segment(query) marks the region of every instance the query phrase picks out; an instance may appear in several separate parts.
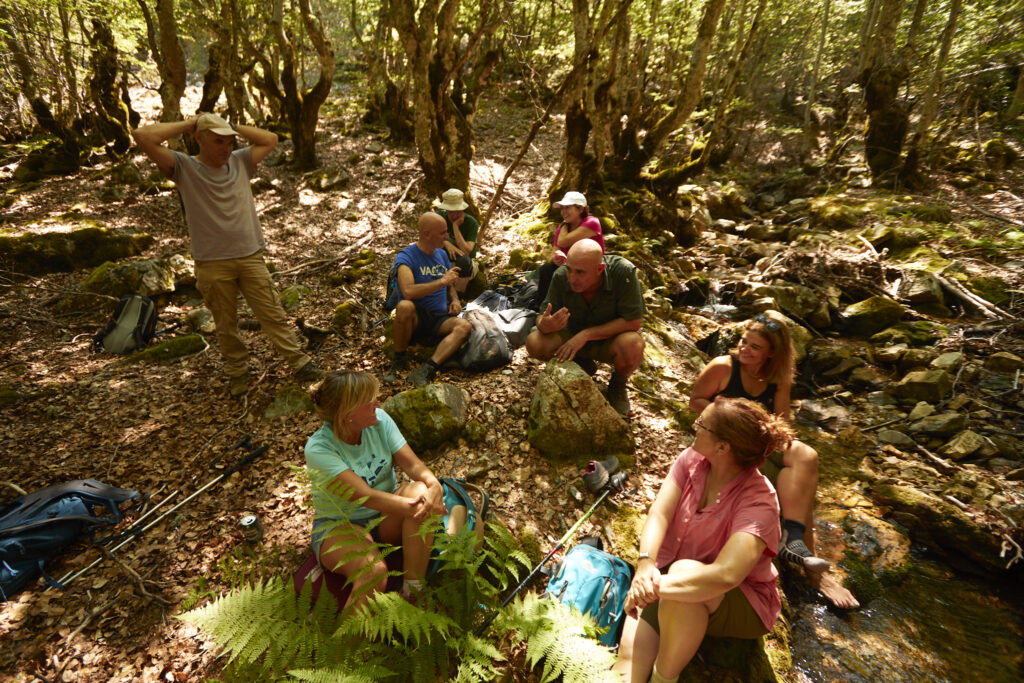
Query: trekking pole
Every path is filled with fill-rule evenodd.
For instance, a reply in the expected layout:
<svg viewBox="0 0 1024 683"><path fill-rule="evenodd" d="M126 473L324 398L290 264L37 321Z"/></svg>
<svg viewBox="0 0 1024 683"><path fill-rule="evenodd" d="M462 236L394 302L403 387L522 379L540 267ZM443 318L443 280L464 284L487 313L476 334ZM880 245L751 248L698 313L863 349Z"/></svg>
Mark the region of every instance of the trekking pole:
<svg viewBox="0 0 1024 683"><path fill-rule="evenodd" d="M620 473L612 477L602 494L580 519L569 529L565 533L559 541L530 573L512 592L501 604L499 608L492 610L475 632L475 636L480 636L492 622L500 610L507 606L522 589L539 573L542 568L565 544L589 518L597 508L611 493L621 491L627 478L626 473Z"/></svg>
<svg viewBox="0 0 1024 683"><path fill-rule="evenodd" d="M191 501L205 491L228 477L254 460L268 450L268 445L262 445L252 451L209 482L201 487L174 506L150 522L137 532L110 550L113 553L141 535ZM105 557L100 557L85 567L62 578L59 582L65 586L81 576L102 561Z"/></svg>

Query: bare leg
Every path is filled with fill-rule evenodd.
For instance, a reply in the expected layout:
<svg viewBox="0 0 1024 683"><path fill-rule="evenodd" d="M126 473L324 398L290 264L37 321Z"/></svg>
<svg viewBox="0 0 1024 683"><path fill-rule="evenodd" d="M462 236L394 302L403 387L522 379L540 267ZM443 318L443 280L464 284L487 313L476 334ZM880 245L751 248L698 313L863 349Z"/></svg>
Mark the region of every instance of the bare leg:
<svg viewBox="0 0 1024 683"><path fill-rule="evenodd" d="M612 355L612 364L616 373L626 378L630 377L639 367L643 360L645 344L642 336L635 332L624 332L614 338L610 347Z"/></svg>
<svg viewBox="0 0 1024 683"><path fill-rule="evenodd" d="M456 352L466 340L472 330L472 323L462 318L448 318L438 329L438 335L446 335L437 346L431 358L434 363L438 365L442 364Z"/></svg>
<svg viewBox="0 0 1024 683"><path fill-rule="evenodd" d="M406 350L410 343L413 333L417 326L418 320L414 303L408 300L401 300L396 307L396 315L392 330L394 343L394 348L396 352L401 352Z"/></svg>
<svg viewBox="0 0 1024 683"><path fill-rule="evenodd" d="M379 554L371 536L363 528L353 524L341 524L329 533L321 544L319 562L328 571L344 575L352 580L352 590L345 607L363 605L374 592L382 592L386 589L387 577L387 568L383 559ZM364 590L368 586L372 586L371 590Z"/></svg>
<svg viewBox="0 0 1024 683"><path fill-rule="evenodd" d="M564 342L558 333L550 333L546 334L542 333L538 330L533 330L528 336L526 343L527 354L542 361L546 361L553 357L556 350L564 344Z"/></svg>
<svg viewBox="0 0 1024 683"><path fill-rule="evenodd" d="M691 603L677 601L661 600L658 609L659 625L662 646L658 648L655 664L660 674L670 679L678 676L696 653L706 634L709 617L720 605L724 598L724 594L706 601ZM680 560L671 565L670 574L685 573L694 566L705 566L695 560Z"/></svg>
<svg viewBox="0 0 1024 683"><path fill-rule="evenodd" d="M387 517L380 525L381 538L386 542L394 544L400 542L403 550L403 571L405 579L422 580L426 573L433 537L430 533L422 537L418 533L422 523L409 517ZM403 485L396 491L397 495L413 498L426 494L426 486L420 482L412 482Z"/></svg>

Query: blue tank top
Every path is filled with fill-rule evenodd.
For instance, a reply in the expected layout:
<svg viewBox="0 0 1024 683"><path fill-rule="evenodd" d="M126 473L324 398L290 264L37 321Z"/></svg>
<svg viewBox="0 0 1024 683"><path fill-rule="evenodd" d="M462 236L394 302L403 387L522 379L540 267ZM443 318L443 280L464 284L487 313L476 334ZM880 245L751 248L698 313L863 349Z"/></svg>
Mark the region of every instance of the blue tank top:
<svg viewBox="0 0 1024 683"><path fill-rule="evenodd" d="M735 357L731 357L731 372L729 382L725 389L720 392L720 395L730 398L745 398L761 404L770 413L775 413L774 401L777 385L773 383L768 384L763 392L757 396L750 395L745 389L742 382L741 371L741 365Z"/></svg>

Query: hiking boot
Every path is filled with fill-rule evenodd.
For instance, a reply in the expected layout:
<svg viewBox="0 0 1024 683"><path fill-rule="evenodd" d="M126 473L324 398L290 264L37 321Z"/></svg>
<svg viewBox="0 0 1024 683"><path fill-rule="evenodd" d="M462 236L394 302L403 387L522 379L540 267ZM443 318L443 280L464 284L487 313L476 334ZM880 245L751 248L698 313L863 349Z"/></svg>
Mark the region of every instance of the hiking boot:
<svg viewBox="0 0 1024 683"><path fill-rule="evenodd" d="M400 358L396 356L383 376L383 382L386 384L393 384L397 379L398 375L406 370L407 366L407 360L404 356Z"/></svg>
<svg viewBox="0 0 1024 683"><path fill-rule="evenodd" d="M630 404L627 391L626 382L626 378L614 372L608 384L607 393L607 399L609 403L618 413L624 417L629 415L630 409Z"/></svg>
<svg viewBox="0 0 1024 683"><path fill-rule="evenodd" d="M231 396L237 398L244 396L248 392L249 388L250 374L247 372L243 374L229 377L229 391Z"/></svg>
<svg viewBox="0 0 1024 683"><path fill-rule="evenodd" d="M595 461L591 461L582 477L584 483L586 487L591 493L595 493L603 489L608 482L610 475L602 463Z"/></svg>
<svg viewBox="0 0 1024 683"><path fill-rule="evenodd" d="M576 363L584 372L590 376L593 376L597 370L597 362L590 358L578 358L574 359Z"/></svg>
<svg viewBox="0 0 1024 683"><path fill-rule="evenodd" d="M824 559L815 557L802 539L789 540L787 531L783 528L778 557L790 564L818 574L829 569L831 563Z"/></svg>
<svg viewBox="0 0 1024 683"><path fill-rule="evenodd" d="M307 364L294 373L295 379L301 382L311 382L321 379L324 375L323 370L316 365L311 359Z"/></svg>
<svg viewBox="0 0 1024 683"><path fill-rule="evenodd" d="M417 388L420 388L432 382L437 372L437 367L428 362L419 366L408 375L407 380Z"/></svg>

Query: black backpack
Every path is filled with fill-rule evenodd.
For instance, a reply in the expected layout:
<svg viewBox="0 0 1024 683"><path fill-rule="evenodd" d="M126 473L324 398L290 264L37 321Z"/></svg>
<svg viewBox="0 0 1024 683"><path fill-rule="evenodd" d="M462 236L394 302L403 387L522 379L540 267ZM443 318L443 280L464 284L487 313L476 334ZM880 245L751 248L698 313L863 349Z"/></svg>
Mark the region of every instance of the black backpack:
<svg viewBox="0 0 1024 683"><path fill-rule="evenodd" d="M60 554L84 531L100 524L114 524L122 520L118 504L138 496L137 491L115 488L92 479L85 479L49 487L23 496L0 508L0 601L7 601L41 573L51 586L63 587L43 571L44 563ZM98 517L93 508L104 506L113 517Z"/></svg>
<svg viewBox="0 0 1024 683"><path fill-rule="evenodd" d="M127 295L118 302L110 322L93 337L93 347L95 351L119 354L127 354L146 347L155 335L157 320L156 306L150 298L139 295Z"/></svg>
<svg viewBox="0 0 1024 683"><path fill-rule="evenodd" d="M396 308L400 299L400 292L397 277L398 264L394 263L390 268L385 291L385 297L383 305L384 310L389 313Z"/></svg>

